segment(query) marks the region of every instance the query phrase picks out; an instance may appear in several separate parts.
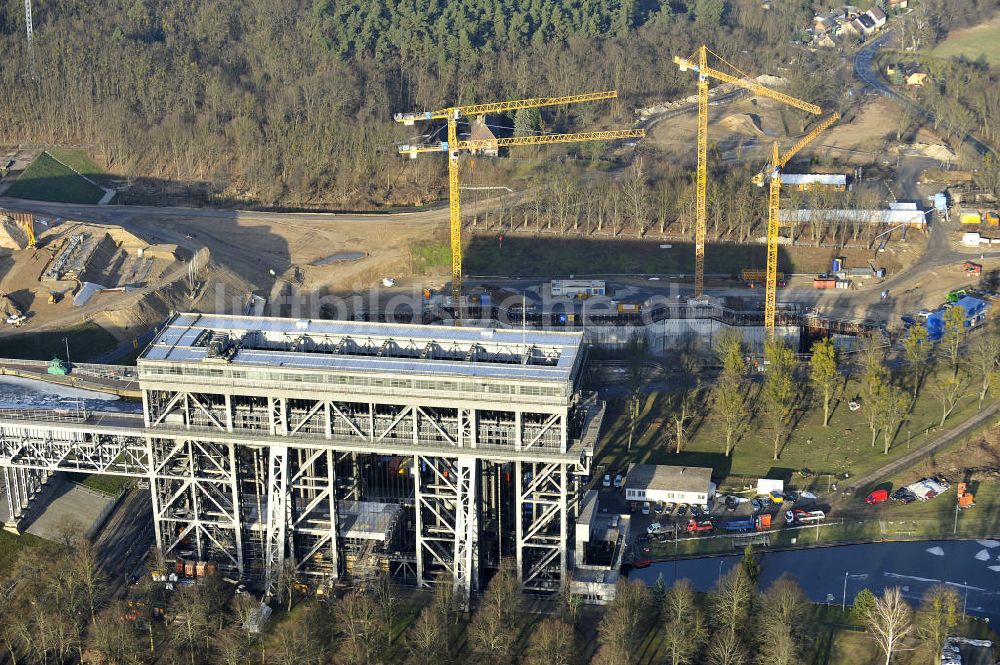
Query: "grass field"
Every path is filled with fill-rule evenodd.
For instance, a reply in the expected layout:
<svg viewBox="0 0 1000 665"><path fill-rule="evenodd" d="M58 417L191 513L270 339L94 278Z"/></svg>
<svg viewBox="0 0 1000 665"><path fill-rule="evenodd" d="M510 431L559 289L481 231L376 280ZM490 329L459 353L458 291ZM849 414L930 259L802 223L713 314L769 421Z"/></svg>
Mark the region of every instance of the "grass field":
<svg viewBox="0 0 1000 665"><path fill-rule="evenodd" d="M993 66L1000 66L1000 15L992 19L972 27L952 32L947 39L937 46L931 53L935 56L945 58L963 56L971 60L976 60L982 56Z"/></svg>
<svg viewBox="0 0 1000 665"><path fill-rule="evenodd" d="M46 153L41 153L6 192L6 196L28 199L71 203L96 204L104 194L103 190L84 179Z"/></svg>
<svg viewBox="0 0 1000 665"><path fill-rule="evenodd" d="M123 488L133 483L131 479L120 476L89 474L79 474L71 473L67 475L71 481L78 483L87 488L112 497L117 497Z"/></svg>
<svg viewBox="0 0 1000 665"><path fill-rule="evenodd" d="M109 175L92 161L84 150L80 149L64 148L54 148L47 151L52 157L75 170L101 186L110 186Z"/></svg>
<svg viewBox="0 0 1000 665"><path fill-rule="evenodd" d="M476 235L470 240L465 250L464 270L471 275L545 276L554 277L573 274L692 274L694 270L694 251L692 243L626 240L543 237L505 237L502 249L495 236ZM766 246L758 244L746 245L707 243L705 273L737 277L743 268L763 268L766 264ZM797 246L791 254L783 247L779 247L779 270L788 273L819 273L827 270L833 257L846 252L849 262L870 252L853 257L854 249L842 250ZM669 244L670 248L661 248L661 244Z"/></svg>
<svg viewBox="0 0 1000 665"><path fill-rule="evenodd" d="M749 422L730 457L724 455L724 443L721 419L710 409L697 409L698 415L688 427L688 436L682 454L673 453L673 428L666 418L670 412L667 393L655 392L646 395L631 455L627 450L627 420L623 400L611 401L606 419L607 427L595 454L596 463L622 469L627 461L713 467L717 478L726 477L731 480L723 485L742 486L745 480L761 477L790 477L800 469L809 468L817 474L810 481L825 491L830 475L848 472L852 476L864 474L905 453L909 432L910 445L919 445L935 434L940 417L940 407L927 388L923 390L907 422L903 424L888 455L883 455L881 436L873 449L865 411L851 412L847 407L847 400L860 392L860 386L851 380L833 409L829 427L822 427L822 406L803 405L796 411L797 425L782 447L778 461L772 460L773 434L757 419ZM978 409L975 400L970 398L950 417L946 426L959 423ZM797 485L805 489L804 482L796 475Z"/></svg>
<svg viewBox="0 0 1000 665"><path fill-rule="evenodd" d="M412 270L414 274L426 274L436 269L451 268L451 250L448 240L429 240L415 245L411 249Z"/></svg>
<svg viewBox="0 0 1000 665"><path fill-rule="evenodd" d="M104 329L94 323L86 323L64 331L56 332L41 332L18 334L0 338L0 357L40 360L50 360L55 356L65 359L65 345L63 338L68 338L72 362L87 362L116 347L118 343L113 336Z"/></svg>
<svg viewBox="0 0 1000 665"><path fill-rule="evenodd" d="M55 544L29 534L16 535L0 529L0 580L4 579L11 571L20 553L26 549L37 549L41 554L48 548L54 548Z"/></svg>

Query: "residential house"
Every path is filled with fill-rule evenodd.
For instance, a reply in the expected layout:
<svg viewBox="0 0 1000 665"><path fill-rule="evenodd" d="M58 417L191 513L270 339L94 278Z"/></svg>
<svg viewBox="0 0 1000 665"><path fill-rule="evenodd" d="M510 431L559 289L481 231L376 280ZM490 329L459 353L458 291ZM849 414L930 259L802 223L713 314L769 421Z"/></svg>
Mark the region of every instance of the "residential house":
<svg viewBox="0 0 1000 665"><path fill-rule="evenodd" d="M914 61L902 63L893 63L886 66L886 73L889 79L893 84L900 85L904 84L914 87L922 87L926 84L927 74L923 69L921 63Z"/></svg>
<svg viewBox="0 0 1000 665"><path fill-rule="evenodd" d="M497 137L487 124L484 115L474 116L470 130L469 139L474 141L483 140L495 140ZM496 157L500 154L498 148L494 145L493 147L477 149L472 150L472 153L488 157Z"/></svg>
<svg viewBox="0 0 1000 665"><path fill-rule="evenodd" d="M884 11L880 8L876 6L867 11L865 15L869 17L873 22L875 31L880 30L886 23L887 17Z"/></svg>

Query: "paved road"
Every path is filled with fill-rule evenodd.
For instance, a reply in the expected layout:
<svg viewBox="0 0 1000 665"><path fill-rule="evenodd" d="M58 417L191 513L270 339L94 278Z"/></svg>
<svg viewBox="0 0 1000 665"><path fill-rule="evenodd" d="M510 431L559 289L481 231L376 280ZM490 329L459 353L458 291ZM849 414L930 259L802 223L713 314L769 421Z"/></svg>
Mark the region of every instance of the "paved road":
<svg viewBox="0 0 1000 665"><path fill-rule="evenodd" d="M906 598L916 604L928 588L937 583L951 584L962 595L968 614L988 618L992 621L1000 620L1000 541L934 541L883 543L838 546L764 553L761 558L762 568L760 583L765 588L784 573L793 575L813 602L834 604L849 603L863 587L878 593L886 587L901 586ZM660 574L668 586L677 579L688 578L699 591L710 591L720 576L739 563L740 555L661 562L645 569L631 571L630 576L652 585Z"/></svg>
<svg viewBox="0 0 1000 665"><path fill-rule="evenodd" d="M852 479L851 485L857 491L866 492L870 486L942 448L946 447L957 439L990 420L1000 411L1000 401L988 405L980 412L952 429L948 430L932 441L915 449L911 452L883 466L879 469L865 476Z"/></svg>
<svg viewBox="0 0 1000 665"><path fill-rule="evenodd" d="M878 50L894 36L894 31L890 29L858 51L854 61L854 70L855 76L876 92L900 102L931 122L935 122L935 116L933 112L918 104L908 97L891 88L872 67L873 62ZM938 126L943 127L955 134L963 137L963 140L973 146L979 155L996 154L995 149L964 130L954 128L943 121L938 121Z"/></svg>
<svg viewBox="0 0 1000 665"><path fill-rule="evenodd" d="M129 490L107 521L95 543L95 550L99 564L109 578L109 586L115 594L126 585L129 577L141 563L153 544L152 505L149 490Z"/></svg>

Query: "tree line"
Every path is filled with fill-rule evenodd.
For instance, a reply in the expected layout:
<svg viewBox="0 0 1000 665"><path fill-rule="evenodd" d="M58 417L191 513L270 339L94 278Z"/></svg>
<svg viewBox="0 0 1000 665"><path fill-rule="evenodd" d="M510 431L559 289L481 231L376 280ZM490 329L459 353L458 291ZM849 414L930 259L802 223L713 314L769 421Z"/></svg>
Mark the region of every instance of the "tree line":
<svg viewBox="0 0 1000 665"><path fill-rule="evenodd" d="M415 166L397 155L395 145L413 137L391 121L394 112L472 102L617 88L622 99L611 106L546 111L540 116L543 130L589 125L599 113L618 122L632 120L629 110L644 100L672 99L693 85L691 78L664 64L672 53L690 53L703 40L748 70L769 71L787 58L786 47L793 26L808 22L811 8L805 0L777 3L764 15L757 0L697 0L671 3L628 0L521 0L517 2L444 2L440 0L383 0L371 3L243 0L228 3L170 0L34 3L35 69L31 69L25 42L22 3L0 3L0 50L9 66L0 69L0 96L4 109L0 143L72 143L88 145L111 173L137 178L134 190L122 194L124 201L137 200L159 182L186 186L212 203L240 202L261 205L365 207L427 201L441 194L444 162Z"/></svg>
<svg viewBox="0 0 1000 665"><path fill-rule="evenodd" d="M616 586L614 599L603 609L582 606L580 597L562 592L543 615L528 614L512 561L504 560L480 597L473 598L472 609L463 606L447 578L422 594L398 588L383 574L332 597L303 597L290 582L294 576L285 574L274 601L276 615L261 633L247 630L248 620L259 611L259 601L246 594L233 596L232 586L215 573L167 594L148 575L127 590L127 600L97 563L93 547L85 540L65 541L43 558L30 553L19 558L5 602L0 608L0 650L15 664L103 663L107 665L241 663L377 665L381 664L446 665L473 660L489 665L584 665L585 644L597 638L592 663L631 665L649 657L643 646L652 635L658 655L653 661L679 665L748 665L754 661L779 665L806 662L817 642L813 607L795 580L784 576L761 590L757 584L761 569L751 549L707 594L698 593L685 578L668 588L660 577L653 586L623 577ZM918 644L938 653L950 630L958 624L958 597L953 587L932 587L915 614L896 588L879 597L862 590L854 604L855 620L868 630L889 659L896 650Z"/></svg>

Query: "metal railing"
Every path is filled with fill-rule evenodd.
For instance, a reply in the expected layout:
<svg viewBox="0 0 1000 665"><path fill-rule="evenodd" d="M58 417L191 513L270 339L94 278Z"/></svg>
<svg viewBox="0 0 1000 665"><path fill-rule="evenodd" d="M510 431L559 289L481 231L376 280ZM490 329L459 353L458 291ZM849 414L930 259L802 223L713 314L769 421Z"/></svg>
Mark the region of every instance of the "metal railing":
<svg viewBox="0 0 1000 665"><path fill-rule="evenodd" d="M73 375L90 377L127 382L138 381L138 370L135 366L107 364L71 363L71 371ZM29 360L5 358L0 358L0 367L10 366L37 369L39 373L46 374L50 361Z"/></svg>
<svg viewBox="0 0 1000 665"><path fill-rule="evenodd" d="M15 420L49 422L77 423L87 421L90 415L86 408L70 408L41 409L25 408L0 408L0 420Z"/></svg>

